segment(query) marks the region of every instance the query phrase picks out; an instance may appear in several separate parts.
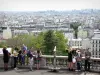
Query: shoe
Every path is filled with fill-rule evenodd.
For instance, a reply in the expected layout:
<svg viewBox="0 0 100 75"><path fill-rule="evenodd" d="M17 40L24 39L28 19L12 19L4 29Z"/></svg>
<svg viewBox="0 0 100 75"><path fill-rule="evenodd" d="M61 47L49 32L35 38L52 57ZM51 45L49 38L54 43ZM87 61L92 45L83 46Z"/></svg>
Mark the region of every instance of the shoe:
<svg viewBox="0 0 100 75"><path fill-rule="evenodd" d="M17 70L17 68L13 68L16 70Z"/></svg>
<svg viewBox="0 0 100 75"><path fill-rule="evenodd" d="M70 67L68 70L70 71Z"/></svg>

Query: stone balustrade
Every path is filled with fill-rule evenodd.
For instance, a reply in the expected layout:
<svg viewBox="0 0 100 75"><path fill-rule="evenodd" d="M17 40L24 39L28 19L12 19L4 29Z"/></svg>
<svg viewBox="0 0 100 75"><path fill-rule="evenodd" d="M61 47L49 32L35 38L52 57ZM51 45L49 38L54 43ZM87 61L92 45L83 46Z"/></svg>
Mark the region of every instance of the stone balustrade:
<svg viewBox="0 0 100 75"><path fill-rule="evenodd" d="M54 62L53 64L53 60L54 56L52 55L42 55L41 59L40 64L42 68L47 68L53 66ZM67 64L68 64L67 60L68 56L56 56L56 66L61 68L62 69L67 69ZM96 71L100 71L100 58L95 58L91 57L91 70ZM14 63L13 57L12 55L9 62L9 67L13 66L13 61ZM3 67L3 57L4 56L0 55L0 61L1 59L0 63L0 67ZM85 57L82 57L82 67L84 70L84 61ZM27 63L23 66L28 66L28 62L25 62ZM36 67L36 65L34 62L34 67ZM20 67L21 67L21 66L20 65Z"/></svg>

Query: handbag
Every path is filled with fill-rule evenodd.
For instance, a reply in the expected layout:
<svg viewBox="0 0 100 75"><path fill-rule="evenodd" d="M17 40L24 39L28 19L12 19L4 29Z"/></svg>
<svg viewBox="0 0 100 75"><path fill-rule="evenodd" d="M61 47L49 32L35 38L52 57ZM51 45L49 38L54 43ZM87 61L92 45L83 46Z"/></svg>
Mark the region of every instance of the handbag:
<svg viewBox="0 0 100 75"><path fill-rule="evenodd" d="M75 56L72 60L73 63L76 63L76 59Z"/></svg>

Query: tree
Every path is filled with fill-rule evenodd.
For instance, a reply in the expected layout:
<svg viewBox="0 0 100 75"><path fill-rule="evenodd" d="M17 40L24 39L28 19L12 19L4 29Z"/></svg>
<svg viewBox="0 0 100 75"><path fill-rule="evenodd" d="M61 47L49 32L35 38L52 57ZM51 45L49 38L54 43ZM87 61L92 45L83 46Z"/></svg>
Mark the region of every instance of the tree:
<svg viewBox="0 0 100 75"><path fill-rule="evenodd" d="M78 28L81 24L78 22L74 22L70 24L70 27L74 29L74 36L76 40L78 37Z"/></svg>
<svg viewBox="0 0 100 75"><path fill-rule="evenodd" d="M45 45L44 49L44 53L52 55L53 54L53 50L56 42L54 36L53 32L54 31L50 30L46 32L44 36L44 47Z"/></svg>
<svg viewBox="0 0 100 75"><path fill-rule="evenodd" d="M7 42L8 46L13 47L13 48L16 47L21 47L22 45L23 44L24 44L29 48L33 47L34 36L33 35L23 34L25 35L20 35L16 36L11 39L8 39Z"/></svg>
<svg viewBox="0 0 100 75"><path fill-rule="evenodd" d="M3 42L0 42L0 48L3 48L4 46L8 46L7 45L5 41L1 41Z"/></svg>
<svg viewBox="0 0 100 75"><path fill-rule="evenodd" d="M56 31L55 34L56 43L57 51L57 55L66 55L66 49L68 48L67 45L67 41L68 41L65 37L63 33L59 31Z"/></svg>
<svg viewBox="0 0 100 75"><path fill-rule="evenodd" d="M57 49L57 55L65 55L66 54L65 50L66 52L67 44L67 38L66 40L63 33L59 31L54 31L50 30L45 34L44 39L44 43L45 49L44 50L46 54L48 54L52 55L53 53L54 48L56 45Z"/></svg>
<svg viewBox="0 0 100 75"><path fill-rule="evenodd" d="M34 46L35 49L39 50L43 50L44 46L43 47L44 37L44 33L42 31L39 35L38 33L38 36L35 36L35 38L33 42Z"/></svg>
<svg viewBox="0 0 100 75"><path fill-rule="evenodd" d="M23 42L22 41L20 37L18 36L14 37L10 39L7 39L6 42L7 42L7 46L14 48L18 46L22 45Z"/></svg>

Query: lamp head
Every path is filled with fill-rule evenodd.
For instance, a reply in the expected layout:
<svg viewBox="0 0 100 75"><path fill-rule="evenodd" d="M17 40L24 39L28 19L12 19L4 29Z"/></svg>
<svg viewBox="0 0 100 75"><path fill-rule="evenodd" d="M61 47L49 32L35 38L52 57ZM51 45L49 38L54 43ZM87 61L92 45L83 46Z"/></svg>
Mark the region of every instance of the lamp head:
<svg viewBox="0 0 100 75"><path fill-rule="evenodd" d="M56 52L56 45L54 48L54 52Z"/></svg>

